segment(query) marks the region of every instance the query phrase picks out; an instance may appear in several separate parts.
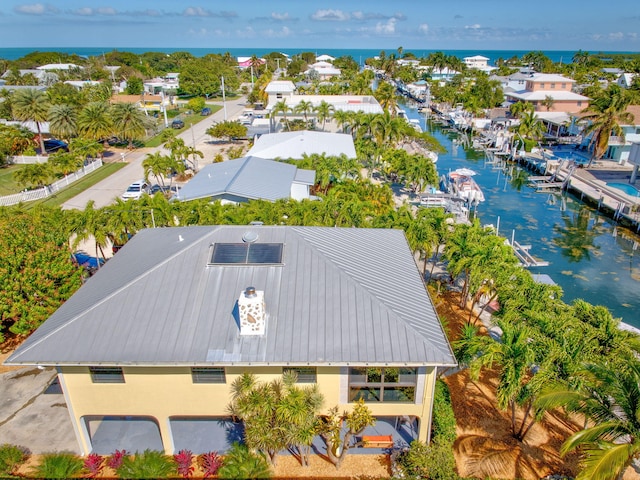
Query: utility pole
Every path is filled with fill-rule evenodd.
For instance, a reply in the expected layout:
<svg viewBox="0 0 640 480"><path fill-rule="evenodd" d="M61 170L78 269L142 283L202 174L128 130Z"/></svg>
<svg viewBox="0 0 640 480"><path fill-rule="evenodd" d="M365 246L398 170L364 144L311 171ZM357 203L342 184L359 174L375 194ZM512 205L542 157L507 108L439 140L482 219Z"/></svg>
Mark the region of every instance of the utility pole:
<svg viewBox="0 0 640 480"><path fill-rule="evenodd" d="M251 79L252 91L254 88L254 76L253 65L250 66L251 72Z"/></svg>

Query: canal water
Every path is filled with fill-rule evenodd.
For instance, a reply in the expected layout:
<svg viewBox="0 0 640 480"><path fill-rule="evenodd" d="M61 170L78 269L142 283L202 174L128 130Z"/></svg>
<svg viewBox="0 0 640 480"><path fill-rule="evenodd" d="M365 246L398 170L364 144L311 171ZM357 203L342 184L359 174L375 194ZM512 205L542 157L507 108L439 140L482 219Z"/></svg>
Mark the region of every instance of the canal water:
<svg viewBox="0 0 640 480"><path fill-rule="evenodd" d="M513 236L521 245L531 245L530 253L540 260L549 262L549 266L532 268L532 273L548 274L563 290L566 303L581 298L591 303L608 307L614 316L635 327L640 327L640 237L626 229L616 226L615 222L582 203L579 199L568 193L557 194L537 193L527 185L527 172L513 166L513 175L507 176L504 171L486 163L487 159L483 152L463 147L457 134L448 133L432 123L429 127L430 132L447 149L447 153L438 155L437 169L440 175L462 167L470 168L478 173L473 177L483 190L486 200L479 205L476 213L482 224L499 224L499 234L509 238ZM424 117L411 107L403 106L409 118L419 119L424 128Z"/></svg>

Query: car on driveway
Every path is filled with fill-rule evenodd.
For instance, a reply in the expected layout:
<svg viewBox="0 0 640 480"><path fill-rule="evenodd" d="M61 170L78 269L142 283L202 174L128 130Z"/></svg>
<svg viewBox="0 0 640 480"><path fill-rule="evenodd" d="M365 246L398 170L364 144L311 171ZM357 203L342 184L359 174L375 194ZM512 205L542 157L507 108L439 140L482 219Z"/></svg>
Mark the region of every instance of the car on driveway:
<svg viewBox="0 0 640 480"><path fill-rule="evenodd" d="M179 119L174 119L171 124L171 127L174 129L179 129L184 128L185 125L183 120Z"/></svg>
<svg viewBox="0 0 640 480"><path fill-rule="evenodd" d="M206 107L201 110L201 115L203 116L207 116L211 114L212 113L211 108L207 107Z"/></svg>
<svg viewBox="0 0 640 480"><path fill-rule="evenodd" d="M64 141L56 139L48 139L44 141L44 145L46 153L53 153L59 151L59 150L68 151L68 145Z"/></svg>
<svg viewBox="0 0 640 480"><path fill-rule="evenodd" d="M146 181L140 179L139 181L132 183L123 194L121 198L124 200L133 199L138 199L145 193L149 194L150 190L149 186Z"/></svg>

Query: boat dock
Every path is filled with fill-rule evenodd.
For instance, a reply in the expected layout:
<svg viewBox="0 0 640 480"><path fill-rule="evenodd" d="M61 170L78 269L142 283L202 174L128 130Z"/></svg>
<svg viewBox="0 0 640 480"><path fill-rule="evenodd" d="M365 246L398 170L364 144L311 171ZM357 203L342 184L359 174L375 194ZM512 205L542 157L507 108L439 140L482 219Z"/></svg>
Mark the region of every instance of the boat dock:
<svg viewBox="0 0 640 480"><path fill-rule="evenodd" d="M512 241L506 240L506 243L511 246L516 256L522 265L527 268L532 267L537 267L548 266L550 262L539 260L532 256L529 251L531 249L531 245L520 245L517 241L513 240Z"/></svg>

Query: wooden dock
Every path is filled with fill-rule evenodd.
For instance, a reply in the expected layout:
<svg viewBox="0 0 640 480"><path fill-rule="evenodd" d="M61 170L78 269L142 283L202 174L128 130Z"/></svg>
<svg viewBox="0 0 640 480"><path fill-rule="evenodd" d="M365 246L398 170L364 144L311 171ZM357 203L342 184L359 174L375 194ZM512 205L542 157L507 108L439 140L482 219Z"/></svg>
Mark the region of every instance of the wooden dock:
<svg viewBox="0 0 640 480"><path fill-rule="evenodd" d="M511 243L508 239L507 242L512 248L516 256L519 260L522 265L527 268L532 267L537 267L548 266L550 262L539 260L532 256L529 251L531 249L531 245L522 245L514 240Z"/></svg>

